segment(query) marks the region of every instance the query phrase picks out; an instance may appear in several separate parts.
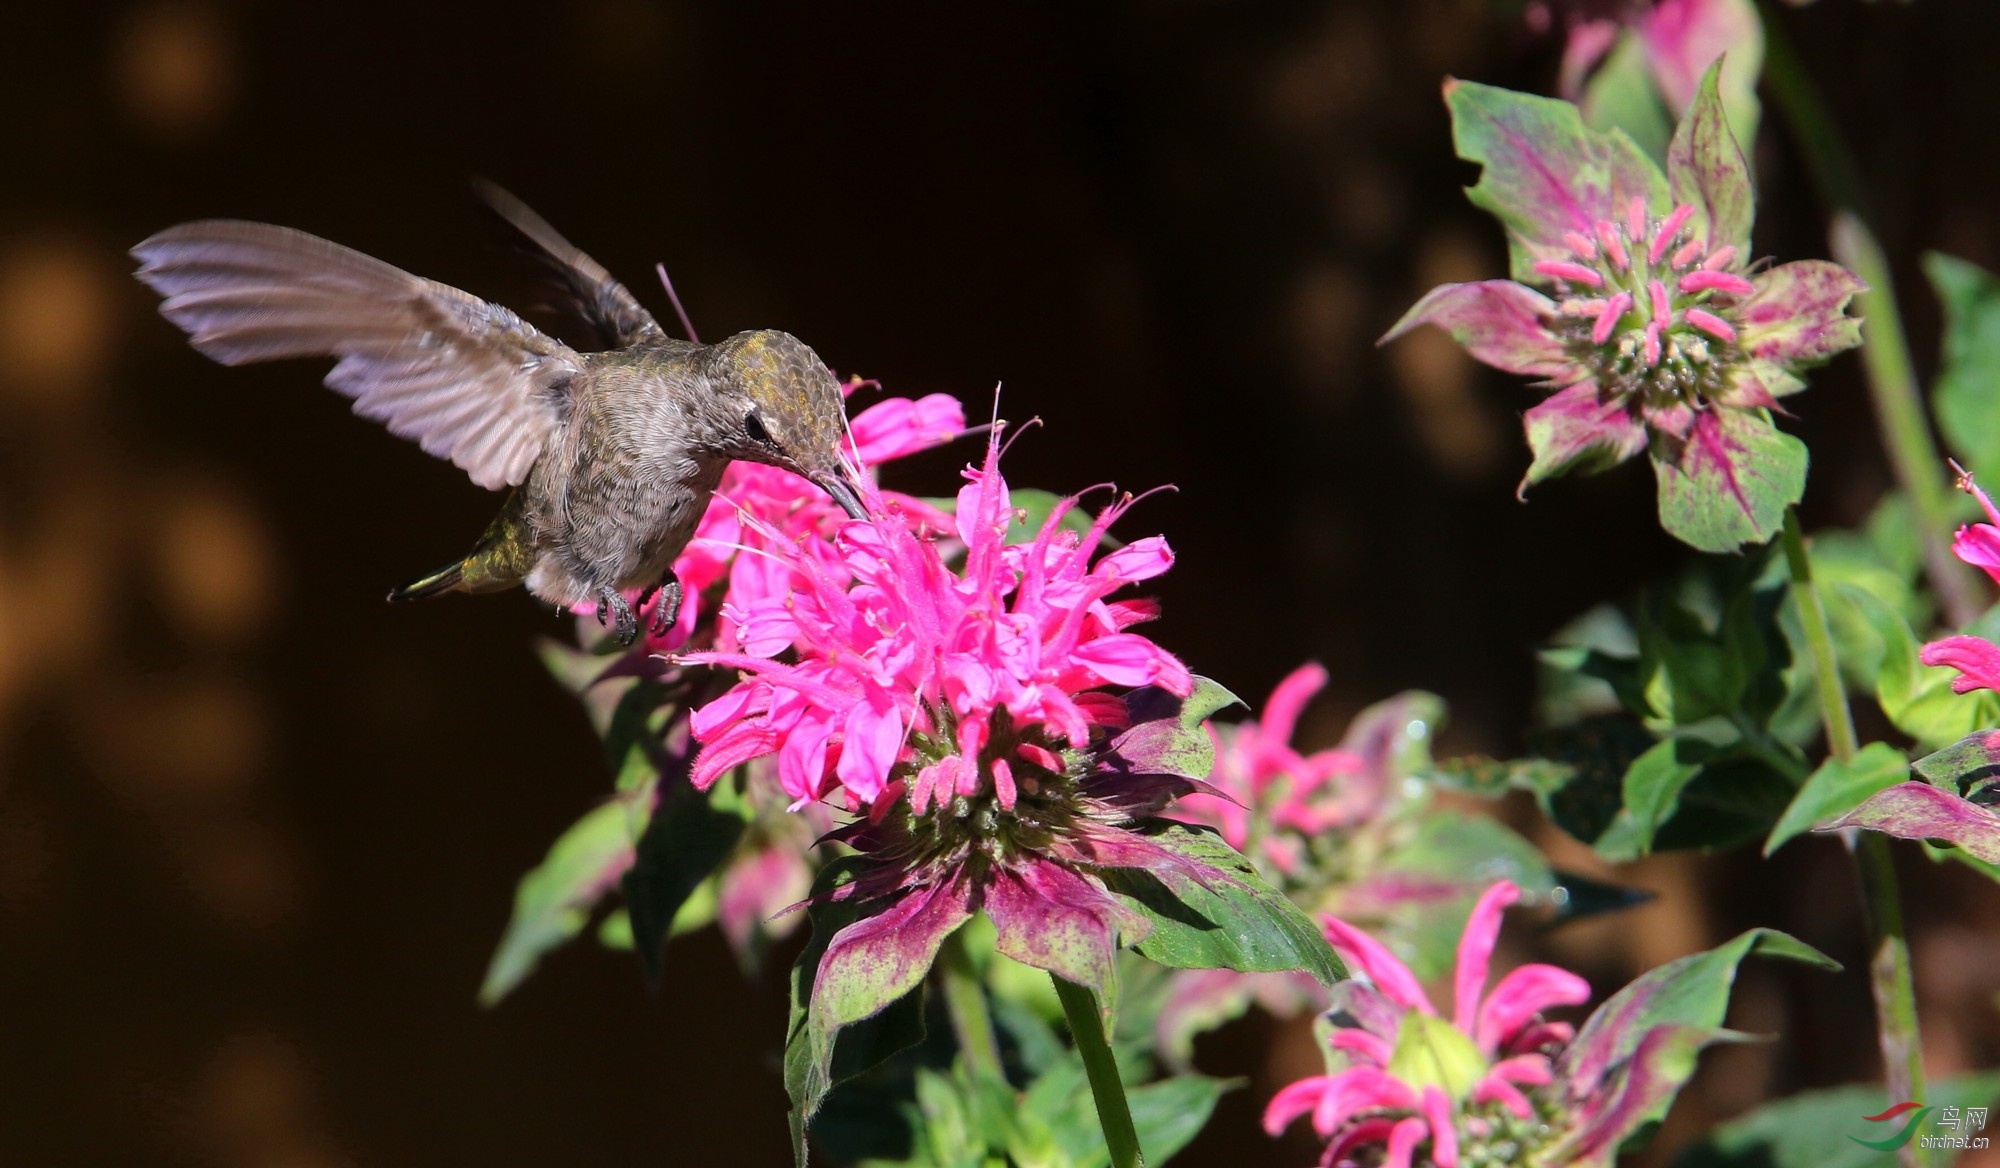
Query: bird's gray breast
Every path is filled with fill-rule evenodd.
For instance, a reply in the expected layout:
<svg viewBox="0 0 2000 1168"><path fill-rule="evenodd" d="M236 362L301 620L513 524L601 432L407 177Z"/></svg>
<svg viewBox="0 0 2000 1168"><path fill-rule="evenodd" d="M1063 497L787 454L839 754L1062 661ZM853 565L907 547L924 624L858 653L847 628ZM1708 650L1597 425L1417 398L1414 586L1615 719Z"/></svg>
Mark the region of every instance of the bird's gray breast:
<svg viewBox="0 0 2000 1168"><path fill-rule="evenodd" d="M674 362L646 362L595 369L572 385L570 409L531 481L541 540L574 579L591 587L643 588L656 584L691 537L727 462L707 451L690 397L699 390L678 377Z"/></svg>

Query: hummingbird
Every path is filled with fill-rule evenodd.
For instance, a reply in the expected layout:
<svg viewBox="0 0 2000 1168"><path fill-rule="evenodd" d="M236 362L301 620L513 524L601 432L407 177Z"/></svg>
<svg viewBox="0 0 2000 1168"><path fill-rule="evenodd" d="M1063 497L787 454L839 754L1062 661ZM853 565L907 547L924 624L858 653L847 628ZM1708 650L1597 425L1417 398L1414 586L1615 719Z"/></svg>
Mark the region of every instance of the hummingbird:
<svg viewBox="0 0 2000 1168"><path fill-rule="evenodd" d="M809 346L783 331L745 331L711 346L670 337L632 294L519 200L492 184L477 184L480 197L554 282L568 308L590 327L603 349L580 352L537 329L508 309L299 230L247 221L205 220L169 227L132 248L138 278L162 296L161 314L187 333L194 348L225 366L292 357L335 357L324 384L353 400L353 410L460 467L482 488L510 490L493 521L465 557L390 592L392 602L453 592L484 593L518 586L563 609L590 604L621 644L631 644L639 626L628 592L642 605L658 594L650 629L663 634L677 619L683 592L673 569L730 460L761 462L796 473L822 488L853 518L865 518L854 470L842 457L843 397L835 377Z"/></svg>

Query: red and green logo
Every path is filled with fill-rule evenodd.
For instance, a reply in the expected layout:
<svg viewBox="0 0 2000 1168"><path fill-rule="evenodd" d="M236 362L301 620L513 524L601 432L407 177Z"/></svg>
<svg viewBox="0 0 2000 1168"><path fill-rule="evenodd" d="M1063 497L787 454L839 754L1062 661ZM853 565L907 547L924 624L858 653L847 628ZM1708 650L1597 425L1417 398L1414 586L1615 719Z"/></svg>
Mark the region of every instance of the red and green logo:
<svg viewBox="0 0 2000 1168"><path fill-rule="evenodd" d="M1850 1139L1863 1146L1880 1151L1891 1151L1901 1149L1913 1139L1919 1123L1934 1108L1911 1101L1906 1101L1897 1104L1876 1115L1863 1117L1867 1122L1878 1123L1892 1120L1909 1112L1913 1112L1897 1133L1880 1140L1870 1140L1850 1135Z"/></svg>

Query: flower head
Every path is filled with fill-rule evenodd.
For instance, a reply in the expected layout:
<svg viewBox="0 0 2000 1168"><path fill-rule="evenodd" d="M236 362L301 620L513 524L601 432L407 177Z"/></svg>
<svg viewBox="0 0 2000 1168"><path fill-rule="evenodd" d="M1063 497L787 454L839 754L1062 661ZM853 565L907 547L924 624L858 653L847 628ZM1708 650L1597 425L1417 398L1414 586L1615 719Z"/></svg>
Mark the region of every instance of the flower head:
<svg viewBox="0 0 2000 1168"><path fill-rule="evenodd" d="M1487 993L1486 980L1503 910L1520 898L1517 887L1504 881L1492 886L1476 904L1459 945L1450 1020L1439 1015L1408 968L1366 934L1330 916L1324 918L1327 938L1347 963L1367 980L1338 986L1327 1041L1332 1071L1291 1084L1273 1097L1264 1114L1265 1129L1274 1136L1299 1117L1310 1114L1315 1131L1329 1142L1323 1165L1373 1163L1408 1168L1421 1148L1437 1168L1521 1162L1522 1145L1547 1128L1554 1106L1543 1090L1555 1081L1554 1058L1574 1036L1570 1025L1541 1019L1546 1009L1578 1005L1589 998L1589 986L1579 977L1550 965L1527 965L1512 971Z"/></svg>
<svg viewBox="0 0 2000 1168"><path fill-rule="evenodd" d="M693 732L705 745L690 775L699 787L745 761L775 754L780 785L795 804L835 799L863 816L832 835L860 853L819 902L850 906L858 916L832 933L814 976L813 1021L818 1034L870 1015L917 983L946 935L980 910L996 925L999 952L1095 989L1110 985L1115 950L1146 935L1148 920L1108 891L1102 871L1141 867L1172 886L1207 880L1209 869L1127 827L1199 785L1198 778L1143 766L1144 728L1196 692L1196 681L1180 661L1130 627L1155 615L1154 605L1112 594L1167 570L1173 554L1158 536L1094 556L1104 532L1133 502L1120 496L1081 530L1065 521L1076 500L1063 500L1024 543L1007 542L1016 522L994 435L980 468L969 468L947 533L871 495L869 520L840 523L829 541L765 537L761 556L780 584L730 608L743 647L682 655L680 659L741 669L740 683L693 714Z"/></svg>
<svg viewBox="0 0 2000 1168"><path fill-rule="evenodd" d="M1803 261L1768 268L1751 262L1749 236L1755 204L1747 165L1724 121L1716 91L1720 63L1710 70L1672 141L1665 174L1622 133L1590 130L1569 104L1456 81L1446 86L1460 155L1487 168L1471 198L1503 220L1512 242L1514 278L1433 288L1383 339L1391 340L1424 323L1444 328L1477 359L1504 370L1537 377L1554 391L1523 418L1534 458L1521 487L1574 469L1596 469L1649 451L1659 478L1661 522L1698 549L1722 551L1770 538L1803 489L1805 447L1770 423L1779 399L1804 387L1797 373L1859 343L1858 323L1844 314L1861 281L1831 262Z"/></svg>

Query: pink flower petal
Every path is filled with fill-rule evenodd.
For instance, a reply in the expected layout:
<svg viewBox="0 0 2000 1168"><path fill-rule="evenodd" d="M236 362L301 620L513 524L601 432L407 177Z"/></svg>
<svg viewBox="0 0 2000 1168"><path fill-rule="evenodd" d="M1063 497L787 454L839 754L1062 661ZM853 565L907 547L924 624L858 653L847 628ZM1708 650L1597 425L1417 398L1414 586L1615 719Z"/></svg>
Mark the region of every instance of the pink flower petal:
<svg viewBox="0 0 2000 1168"><path fill-rule="evenodd" d="M1381 993L1401 1006L1429 1015L1436 1013L1414 975L1381 944L1365 933L1328 914L1322 914L1321 922L1327 939L1351 967L1365 975Z"/></svg>
<svg viewBox="0 0 2000 1168"><path fill-rule="evenodd" d="M1415 1148L1420 1144L1428 1133L1427 1125L1420 1119L1413 1117L1398 1121L1390 1133L1381 1168L1411 1168Z"/></svg>
<svg viewBox="0 0 2000 1168"><path fill-rule="evenodd" d="M1555 303L1535 290L1506 279L1442 285L1425 294L1377 343L1385 345L1424 323L1443 328L1477 360L1508 372L1566 382L1575 380L1582 373L1545 322L1557 312Z"/></svg>
<svg viewBox="0 0 2000 1168"><path fill-rule="evenodd" d="M965 430L964 410L958 400L950 395L939 393L915 400L904 398L887 398L853 416L849 424L860 460L865 467L902 457L949 441Z"/></svg>
<svg viewBox="0 0 2000 1168"><path fill-rule="evenodd" d="M1428 1085L1424 1088L1420 1106L1432 1141L1431 1162L1438 1168L1458 1168L1456 1127L1452 1104L1440 1087Z"/></svg>
<svg viewBox="0 0 2000 1168"><path fill-rule="evenodd" d="M1579 1005L1590 999L1589 982L1570 972L1547 964L1532 964L1517 968L1503 978L1479 1008L1475 1036L1480 1049L1490 1053L1503 1048L1538 1014L1552 1008Z"/></svg>
<svg viewBox="0 0 2000 1168"><path fill-rule="evenodd" d="M1926 644L1920 652L1920 661L1927 666L1953 668L1961 674L1950 683L1954 692L1965 693L1977 689L2000 690L2000 646L1974 636L1957 635Z"/></svg>
<svg viewBox="0 0 2000 1168"><path fill-rule="evenodd" d="M1278 683L1267 700L1258 722L1263 734L1278 742L1290 742L1299 714L1314 695L1324 688L1328 680L1327 670L1317 662L1308 662L1294 670Z"/></svg>
<svg viewBox="0 0 2000 1168"><path fill-rule="evenodd" d="M1503 880L1494 884L1481 895L1471 911L1457 948L1454 978L1454 1026L1465 1035L1474 1035L1480 1000L1488 974L1489 965L1505 908L1520 901L1520 890L1512 881ZM1482 1050L1490 1054L1493 1048L1482 1045Z"/></svg>

